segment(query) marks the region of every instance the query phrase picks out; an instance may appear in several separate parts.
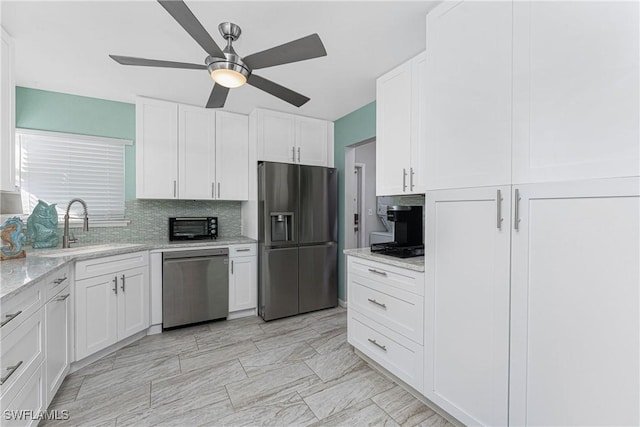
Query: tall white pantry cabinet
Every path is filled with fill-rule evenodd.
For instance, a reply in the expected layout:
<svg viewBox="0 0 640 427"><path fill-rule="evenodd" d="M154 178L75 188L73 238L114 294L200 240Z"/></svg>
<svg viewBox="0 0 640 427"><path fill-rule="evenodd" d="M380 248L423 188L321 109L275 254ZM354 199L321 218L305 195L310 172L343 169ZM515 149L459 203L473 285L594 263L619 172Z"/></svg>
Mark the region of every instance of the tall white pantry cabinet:
<svg viewBox="0 0 640 427"><path fill-rule="evenodd" d="M440 4L427 15L426 102L427 161L426 188L425 396L467 425L640 425L640 195L639 2L485 2L459 1Z"/></svg>

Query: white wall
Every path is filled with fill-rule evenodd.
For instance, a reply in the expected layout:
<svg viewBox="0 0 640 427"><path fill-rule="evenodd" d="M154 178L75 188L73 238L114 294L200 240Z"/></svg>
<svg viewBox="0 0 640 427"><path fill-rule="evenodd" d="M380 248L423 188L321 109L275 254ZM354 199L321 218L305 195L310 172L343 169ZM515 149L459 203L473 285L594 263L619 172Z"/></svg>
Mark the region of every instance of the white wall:
<svg viewBox="0 0 640 427"><path fill-rule="evenodd" d="M375 141L355 147L355 162L365 164L365 193L363 198L364 210L364 216L361 221L365 228L366 247L370 245L369 237L369 233L373 231L385 231L384 227L378 218L376 214L377 203L376 198L376 189L375 185L376 179L376 173L375 150L376 145ZM371 209L371 215L368 214Z"/></svg>

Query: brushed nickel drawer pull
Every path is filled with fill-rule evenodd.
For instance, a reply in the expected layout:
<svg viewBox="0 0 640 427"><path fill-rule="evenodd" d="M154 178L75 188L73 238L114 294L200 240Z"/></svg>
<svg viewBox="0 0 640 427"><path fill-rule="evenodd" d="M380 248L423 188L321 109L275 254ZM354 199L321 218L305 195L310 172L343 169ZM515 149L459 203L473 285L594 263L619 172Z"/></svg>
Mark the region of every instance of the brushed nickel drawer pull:
<svg viewBox="0 0 640 427"><path fill-rule="evenodd" d="M387 273L383 271L380 271L375 269L369 268L368 270L369 272L383 276L387 277Z"/></svg>
<svg viewBox="0 0 640 427"><path fill-rule="evenodd" d="M387 350L386 346L380 344L374 339L368 338L369 343L370 342L381 349L386 352Z"/></svg>
<svg viewBox="0 0 640 427"><path fill-rule="evenodd" d="M382 303L379 302L374 299L368 298L368 301L385 309L387 308L386 304Z"/></svg>
<svg viewBox="0 0 640 427"><path fill-rule="evenodd" d="M61 296L56 299L58 301L65 301L70 295L71 294L66 294Z"/></svg>
<svg viewBox="0 0 640 427"><path fill-rule="evenodd" d="M67 279L66 275L65 277L59 278L55 280L54 281L55 284L60 284L67 280Z"/></svg>
<svg viewBox="0 0 640 427"><path fill-rule="evenodd" d="M6 318L8 318L0 323L0 327L4 326L16 317L22 313L21 309L20 311L17 312L13 314L9 314L5 315Z"/></svg>
<svg viewBox="0 0 640 427"><path fill-rule="evenodd" d="M22 365L23 361L19 361L16 365L7 367L6 369L11 372L0 378L0 385L4 384L18 368Z"/></svg>
<svg viewBox="0 0 640 427"><path fill-rule="evenodd" d="M245 252L250 251L250 248L244 248L240 249L237 249L236 252Z"/></svg>

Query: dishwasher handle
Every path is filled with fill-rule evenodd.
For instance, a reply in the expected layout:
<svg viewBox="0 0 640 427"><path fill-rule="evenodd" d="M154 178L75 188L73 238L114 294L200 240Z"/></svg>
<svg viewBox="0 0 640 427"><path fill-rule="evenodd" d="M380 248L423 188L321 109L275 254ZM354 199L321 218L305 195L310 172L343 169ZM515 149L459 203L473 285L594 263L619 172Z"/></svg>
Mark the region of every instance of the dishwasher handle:
<svg viewBox="0 0 640 427"><path fill-rule="evenodd" d="M163 261L168 261L180 259L189 259L208 258L220 256L228 256L229 252L228 248L219 248L221 249L199 250L192 250L172 252L163 252Z"/></svg>

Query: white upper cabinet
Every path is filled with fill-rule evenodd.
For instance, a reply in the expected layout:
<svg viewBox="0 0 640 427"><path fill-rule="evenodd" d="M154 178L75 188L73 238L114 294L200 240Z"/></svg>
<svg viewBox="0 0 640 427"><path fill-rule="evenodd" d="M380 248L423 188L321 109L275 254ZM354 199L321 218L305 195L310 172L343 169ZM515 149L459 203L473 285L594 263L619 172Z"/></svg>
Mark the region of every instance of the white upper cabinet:
<svg viewBox="0 0 640 427"><path fill-rule="evenodd" d="M376 108L376 194L380 196L385 195L424 193L425 160L424 119L424 79L425 53L423 53L377 79Z"/></svg>
<svg viewBox="0 0 640 427"><path fill-rule="evenodd" d="M218 199L227 200L248 200L249 154L248 117L244 115L217 111L215 120L216 124L216 148L215 152L217 181L215 190Z"/></svg>
<svg viewBox="0 0 640 427"><path fill-rule="evenodd" d="M136 198L163 199L176 199L178 195L178 105L174 103L150 99L138 98L136 102Z"/></svg>
<svg viewBox="0 0 640 427"><path fill-rule="evenodd" d="M251 114L255 114L257 146L257 160L275 162L333 167L333 123L327 121L267 110L257 109Z"/></svg>
<svg viewBox="0 0 640 427"><path fill-rule="evenodd" d="M425 114L427 139L426 172L426 184L428 189L440 189L510 184L511 180L512 49L512 2L486 2L460 1L443 3L427 15L426 110Z"/></svg>
<svg viewBox="0 0 640 427"><path fill-rule="evenodd" d="M178 105L178 140L179 198L196 200L201 199L209 200L214 198L214 189L216 177L215 128L215 111L198 107Z"/></svg>
<svg viewBox="0 0 640 427"><path fill-rule="evenodd" d="M0 183L0 190L7 191L16 191L14 150L15 150L14 138L15 116L15 95L14 72L14 48L13 41L3 28L1 29L1 44L0 49L1 59L0 82Z"/></svg>
<svg viewBox="0 0 640 427"><path fill-rule="evenodd" d="M639 74L639 2L516 2L514 4L514 117L513 176L514 183L526 183L612 177L635 176L640 175Z"/></svg>
<svg viewBox="0 0 640 427"><path fill-rule="evenodd" d="M155 199L212 200L248 200L248 117L242 115L144 98L138 98L136 102L136 197Z"/></svg>

